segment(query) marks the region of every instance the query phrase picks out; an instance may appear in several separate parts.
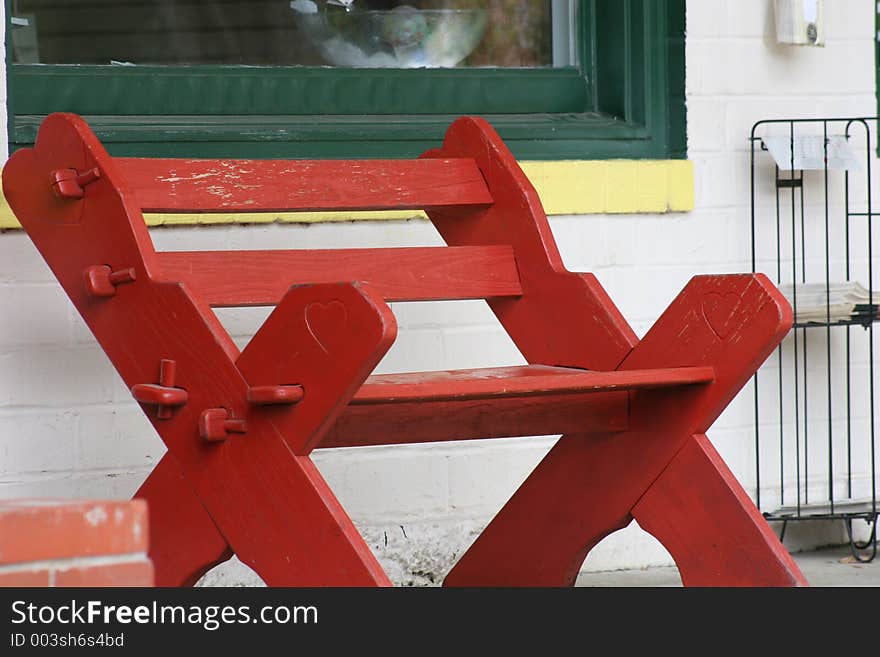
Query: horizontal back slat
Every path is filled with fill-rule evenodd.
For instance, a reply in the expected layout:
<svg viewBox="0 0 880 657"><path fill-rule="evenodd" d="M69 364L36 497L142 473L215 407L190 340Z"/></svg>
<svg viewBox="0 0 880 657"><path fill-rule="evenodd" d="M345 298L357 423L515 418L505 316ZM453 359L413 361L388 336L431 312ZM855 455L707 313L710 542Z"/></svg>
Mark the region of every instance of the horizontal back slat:
<svg viewBox="0 0 880 657"><path fill-rule="evenodd" d="M352 160L226 160L115 158L130 188L144 212L243 212L426 209L454 206L487 205L493 202L481 173L472 159Z"/></svg>
<svg viewBox="0 0 880 657"><path fill-rule="evenodd" d="M276 305L293 284L359 281L369 284L388 301L410 301L483 298L520 295L522 291L512 248L508 246L480 247L423 247L320 250L290 250L202 252L161 252L157 254L163 278L184 282L210 305L215 307Z"/></svg>

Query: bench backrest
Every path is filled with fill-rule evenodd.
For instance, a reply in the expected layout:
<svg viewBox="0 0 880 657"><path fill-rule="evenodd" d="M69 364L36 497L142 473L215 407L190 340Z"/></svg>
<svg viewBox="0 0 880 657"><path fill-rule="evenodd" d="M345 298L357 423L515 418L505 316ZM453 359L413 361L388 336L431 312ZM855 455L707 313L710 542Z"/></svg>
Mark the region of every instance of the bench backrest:
<svg viewBox="0 0 880 657"><path fill-rule="evenodd" d="M114 158L132 194L143 212L174 212L178 213L397 210L405 209L478 211L491 205L493 200L474 159L449 159L310 161ZM508 245L463 247L371 248L331 250L286 250L214 252L166 252L157 254L163 276L186 283L212 306L270 305L277 303L291 284L360 280L371 285L389 301L487 298L522 294L512 248Z"/></svg>
<svg viewBox="0 0 880 657"><path fill-rule="evenodd" d="M81 116L60 113L48 116L41 124L34 148L15 151L3 167L3 190L11 207L78 308L95 308L94 321L101 320L101 297L114 295L116 286L146 277L163 284L185 283L202 306L275 305L294 284L359 280L389 301L484 298L528 362L601 370L616 369L638 340L593 274L569 272L564 265L537 192L495 130L480 117L459 117L447 128L442 145L413 160L320 161L139 159L111 157ZM423 248L196 252L156 252L142 211L217 212L372 210L377 209L423 209L447 246ZM217 329L213 312L202 317ZM223 347L235 351L231 342Z"/></svg>

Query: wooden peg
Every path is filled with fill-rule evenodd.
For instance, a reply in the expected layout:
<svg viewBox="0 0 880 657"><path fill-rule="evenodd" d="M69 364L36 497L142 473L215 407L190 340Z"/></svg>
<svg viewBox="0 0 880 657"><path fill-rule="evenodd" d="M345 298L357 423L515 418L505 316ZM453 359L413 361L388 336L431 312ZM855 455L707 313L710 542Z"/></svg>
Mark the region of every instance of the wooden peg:
<svg viewBox="0 0 880 657"><path fill-rule="evenodd" d="M100 170L96 166L81 173L73 169L58 169L51 172L51 184L53 192L60 198L73 199L81 199L84 195L84 188L101 177Z"/></svg>
<svg viewBox="0 0 880 657"><path fill-rule="evenodd" d="M175 387L176 371L176 361L168 359L161 359L160 364L159 384L135 384L131 389L132 395L138 402L149 405L157 405L157 419L168 419L172 416L173 408L187 404L188 394L185 389Z"/></svg>
<svg viewBox="0 0 880 657"><path fill-rule="evenodd" d="M95 265L87 268L85 272L85 283L87 291L93 296L104 297L113 297L116 293L116 286L123 284L136 281L136 273L134 267L124 268L113 271L109 266L103 265Z"/></svg>
<svg viewBox="0 0 880 657"><path fill-rule="evenodd" d="M294 404L300 401L304 395L304 390L302 386L298 385L280 386L257 386L249 388L247 394L248 402L254 405L277 405Z"/></svg>
<svg viewBox="0 0 880 657"><path fill-rule="evenodd" d="M226 440L229 433L236 433L241 434L246 433L247 426L245 420L237 419L229 419L229 415L227 410L223 408L214 408L204 410L201 414L199 420L199 428L200 434L205 440L213 442L221 442Z"/></svg>

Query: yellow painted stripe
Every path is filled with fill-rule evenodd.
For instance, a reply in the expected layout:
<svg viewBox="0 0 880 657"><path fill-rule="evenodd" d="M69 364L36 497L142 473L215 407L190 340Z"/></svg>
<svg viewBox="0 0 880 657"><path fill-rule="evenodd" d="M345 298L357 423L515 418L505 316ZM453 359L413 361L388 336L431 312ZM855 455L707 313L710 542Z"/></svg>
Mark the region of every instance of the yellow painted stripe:
<svg viewBox="0 0 880 657"><path fill-rule="evenodd" d="M692 162L687 160L598 160L594 161L525 161L520 164L537 190L547 215L621 213L658 213L691 211L694 206L694 178ZM313 223L335 221L390 220L426 218L422 211L367 212L249 213L175 214L149 214L144 217L149 226L209 224L286 223ZM0 229L21 228L5 200L0 201Z"/></svg>
<svg viewBox="0 0 880 657"><path fill-rule="evenodd" d="M538 192L548 215L612 213L654 213L690 211L694 206L694 187L693 164L687 160L606 160L602 161L577 161L523 162L521 166Z"/></svg>

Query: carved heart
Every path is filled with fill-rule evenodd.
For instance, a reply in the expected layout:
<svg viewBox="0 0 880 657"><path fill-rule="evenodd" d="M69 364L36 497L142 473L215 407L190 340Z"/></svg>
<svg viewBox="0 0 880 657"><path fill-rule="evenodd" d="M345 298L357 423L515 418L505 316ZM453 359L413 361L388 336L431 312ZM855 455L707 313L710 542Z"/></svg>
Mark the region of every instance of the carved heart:
<svg viewBox="0 0 880 657"><path fill-rule="evenodd" d="M345 339L344 327L348 317L345 306L337 299L326 303L314 302L307 306L304 313L306 326L317 344L324 352L328 354Z"/></svg>
<svg viewBox="0 0 880 657"><path fill-rule="evenodd" d="M702 311L705 321L718 338L722 340L726 339L736 325L731 320L742 302L741 297L735 293L728 293L724 296L714 293L705 294L702 303Z"/></svg>

